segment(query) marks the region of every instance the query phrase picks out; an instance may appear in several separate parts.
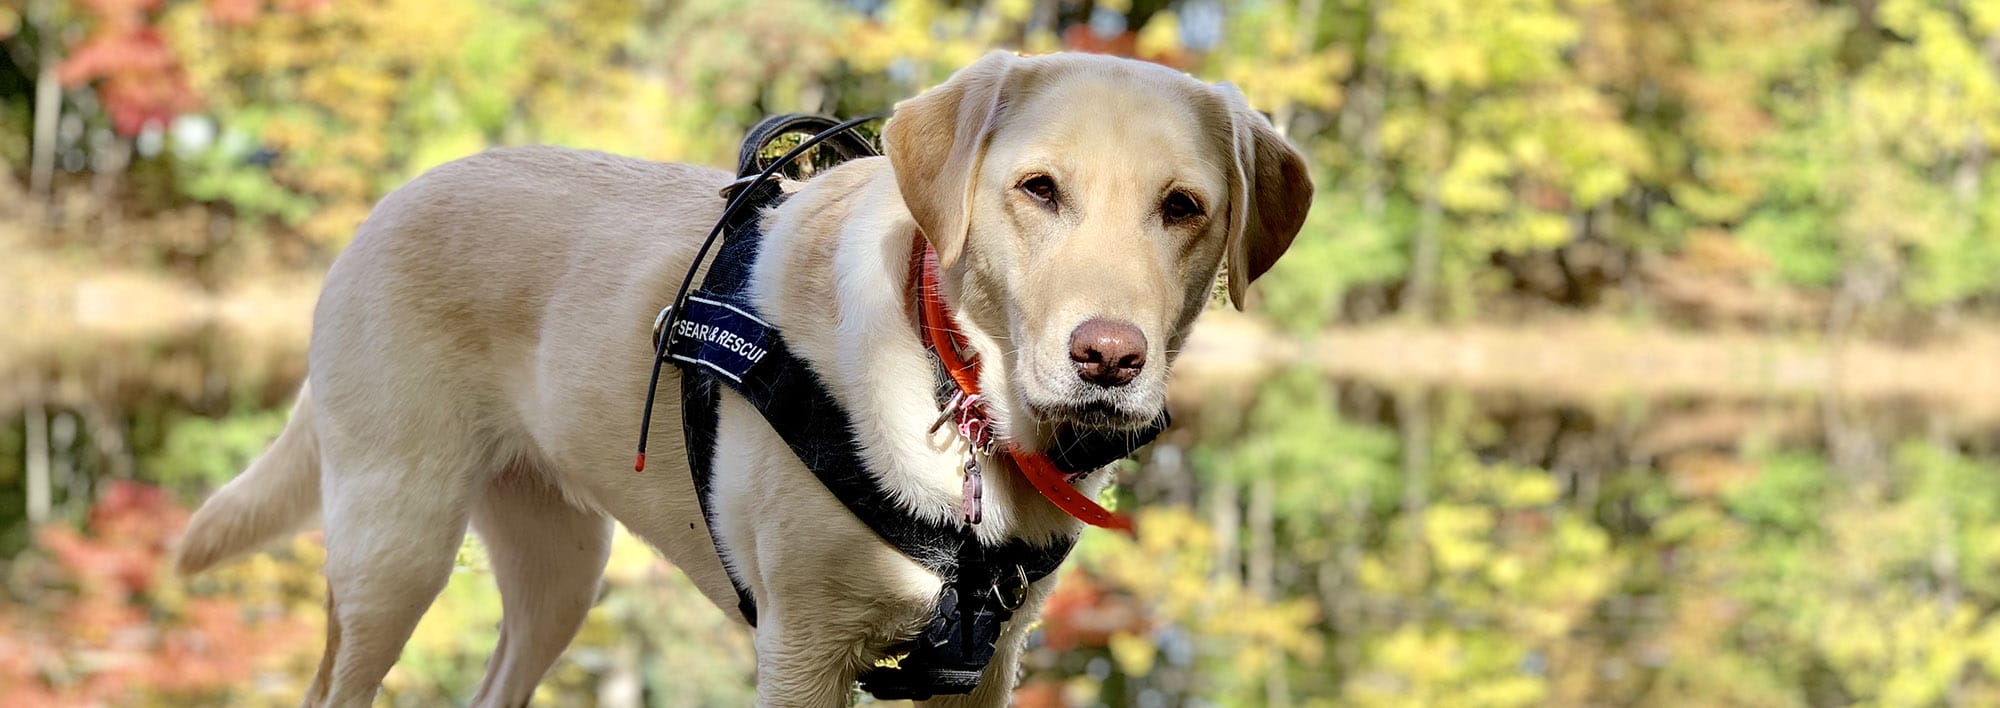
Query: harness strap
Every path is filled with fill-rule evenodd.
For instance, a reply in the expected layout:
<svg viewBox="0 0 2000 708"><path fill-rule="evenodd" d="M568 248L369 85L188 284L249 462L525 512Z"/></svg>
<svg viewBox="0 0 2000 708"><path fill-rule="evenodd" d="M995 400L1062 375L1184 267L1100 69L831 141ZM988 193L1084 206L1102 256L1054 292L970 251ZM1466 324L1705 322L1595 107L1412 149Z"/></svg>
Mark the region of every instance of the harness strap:
<svg viewBox="0 0 2000 708"><path fill-rule="evenodd" d="M760 239L754 220L733 230L722 246L704 289L693 291L675 318L667 356L681 366L683 429L696 492L712 536L716 519L710 503L717 450L722 389L729 389L757 411L799 459L842 504L877 535L944 580L933 614L910 642L891 651L902 658L893 666L871 668L859 677L863 689L885 700L971 692L993 654L1001 631L1026 598L1029 585L1053 574L1074 546L1074 536L1039 546L1017 539L996 547L983 546L969 528L916 516L879 488L860 456L851 431L851 419L808 365L790 352L781 334L756 317L746 295L748 277L737 277L738 270L754 262ZM739 611L754 627L757 615L756 604L715 538L739 597Z"/></svg>

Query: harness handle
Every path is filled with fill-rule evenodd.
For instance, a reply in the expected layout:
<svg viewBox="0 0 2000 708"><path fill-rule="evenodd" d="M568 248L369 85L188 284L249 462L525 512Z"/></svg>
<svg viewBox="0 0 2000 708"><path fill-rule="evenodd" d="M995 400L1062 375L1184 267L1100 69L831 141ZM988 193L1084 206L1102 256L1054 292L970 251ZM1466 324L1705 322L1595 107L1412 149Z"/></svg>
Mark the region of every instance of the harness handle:
<svg viewBox="0 0 2000 708"><path fill-rule="evenodd" d="M646 448L661 369L673 336L673 319L683 306L694 279L716 241L725 229L744 209L757 189L737 189L693 259L674 297L658 319L665 324L659 327L654 338L653 360L634 467L636 473L644 470ZM790 114L764 120L754 127L739 156L739 170L745 174L753 173L759 160L758 156L771 140L831 120L827 117L802 114ZM758 172L750 185L760 185L820 143L843 135L861 125L888 117L889 113L876 113L836 123L807 138ZM834 143L839 149L855 154L871 153L874 149L857 137L848 134L845 141Z"/></svg>

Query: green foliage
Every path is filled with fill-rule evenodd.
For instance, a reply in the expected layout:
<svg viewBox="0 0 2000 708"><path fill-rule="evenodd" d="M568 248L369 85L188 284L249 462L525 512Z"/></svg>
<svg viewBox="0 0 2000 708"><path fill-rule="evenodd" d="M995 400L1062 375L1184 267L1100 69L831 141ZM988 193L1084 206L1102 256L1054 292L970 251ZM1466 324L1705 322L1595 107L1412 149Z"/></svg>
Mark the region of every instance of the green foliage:
<svg viewBox="0 0 2000 708"><path fill-rule="evenodd" d="M1762 470L1753 482L1724 496L1726 507L1734 516L1760 532L1781 538L1787 543L1797 542L1797 536L1818 528L1823 512L1820 502L1827 482L1827 471L1822 460L1803 453L1776 453L1762 460Z"/></svg>
<svg viewBox="0 0 2000 708"><path fill-rule="evenodd" d="M1237 484L1268 480L1276 485L1280 517L1308 522L1354 496L1387 501L1394 493L1389 483L1396 474L1397 442L1390 432L1342 420L1334 403L1332 383L1308 370L1294 370L1260 385L1260 392L1245 418L1230 423L1242 427L1230 435L1235 444L1200 448L1195 453L1196 466L1207 478ZM1330 446L1346 451L1339 459L1329 460L1325 452Z"/></svg>
<svg viewBox="0 0 2000 708"><path fill-rule="evenodd" d="M298 226L308 218L317 205L310 199L288 190L275 180L270 169L251 163L257 148L254 137L265 120L255 111L247 111L225 127L210 147L188 151L173 163L179 174L179 186L189 197L200 200L227 202L252 224L260 220L274 220L282 226Z"/></svg>
<svg viewBox="0 0 2000 708"><path fill-rule="evenodd" d="M1411 219L1406 202L1393 202L1391 216L1400 218L1396 223L1368 218L1353 195L1330 189L1317 192L1304 232L1277 264L1258 281L1258 312L1298 334L1317 332L1334 323L1342 296L1360 286L1396 279L1409 267L1404 231L1391 223L1407 224Z"/></svg>
<svg viewBox="0 0 2000 708"><path fill-rule="evenodd" d="M182 417L168 424L158 449L142 461L152 478L174 489L213 489L228 481L258 457L283 428L289 416L289 408L274 408L266 410L256 410L219 418L192 416Z"/></svg>
<svg viewBox="0 0 2000 708"><path fill-rule="evenodd" d="M1943 219L1938 232L1921 235L1914 248L1911 277L1905 281L1904 291L1911 300L1921 305L1932 306L1955 302L2000 290L2000 239L1994 236L2000 232L2000 170L1989 168L1981 179L1982 192L1973 205L1960 205Z"/></svg>

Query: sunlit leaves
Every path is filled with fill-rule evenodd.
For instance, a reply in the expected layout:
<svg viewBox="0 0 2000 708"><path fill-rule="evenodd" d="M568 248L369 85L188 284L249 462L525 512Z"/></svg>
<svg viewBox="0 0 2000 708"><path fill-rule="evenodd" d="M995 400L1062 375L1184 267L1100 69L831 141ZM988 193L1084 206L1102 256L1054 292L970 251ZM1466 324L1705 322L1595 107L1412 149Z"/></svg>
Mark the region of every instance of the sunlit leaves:
<svg viewBox="0 0 2000 708"><path fill-rule="evenodd" d="M927 87L941 81L955 69L969 64L995 45L1012 23L1025 16L1015 12L977 16L973 12L931 0L888 0L873 18L852 17L846 20L852 41L844 46L843 57L860 72L884 72L905 77L905 85L911 88Z"/></svg>
<svg viewBox="0 0 2000 708"><path fill-rule="evenodd" d="M545 5L496 7L467 1L369 0L269 18L245 25L204 23L198 13L179 11L169 21L190 58L192 72L225 130L247 131L268 157L256 164L189 154L194 181L237 186L208 192L285 207L255 216L283 216L315 241L332 247L344 243L376 198L428 168L499 143L548 142L662 159L715 163L731 158L734 141L768 91L780 96L768 108L818 110L807 95L830 66L838 19L823 3L681 3L665 14L645 13L635 3L576 0ZM232 175L243 172L270 176L262 187ZM289 206L300 200L312 206L302 216Z"/></svg>
<svg viewBox="0 0 2000 708"><path fill-rule="evenodd" d="M1249 695L1247 680L1262 675L1286 661L1312 665L1322 660L1323 640L1312 628L1318 614L1317 605L1306 598L1265 599L1257 596L1237 577L1230 576L1215 566L1214 531L1181 509L1145 509L1136 520L1141 531L1136 543L1114 535L1091 535L1079 549L1077 563L1089 571L1064 581L1057 593L1085 592L1101 583L1133 597L1149 619L1148 625L1169 625L1193 635L1200 663L1215 669L1204 673L1209 684L1196 693L1239 701ZM1126 632L1107 638L1113 656L1128 669L1146 669L1154 660L1153 638ZM1062 623L1067 616L1052 606L1047 623Z"/></svg>
<svg viewBox="0 0 2000 708"><path fill-rule="evenodd" d="M1989 170L1984 177L1985 191L1976 204L1955 213L1937 231L1927 234L1918 242L1912 264L1912 276L1905 284L1904 291L1912 301L1925 305L1936 305L1958 301L1984 293L2000 291L2000 239L1994 236L2000 232L2000 170Z"/></svg>
<svg viewBox="0 0 2000 708"><path fill-rule="evenodd" d="M1228 18L1226 46L1207 56L1200 73L1235 84L1255 108L1282 116L1297 108L1331 112L1339 108L1344 98L1344 83L1353 68L1352 48L1332 44L1318 44L1312 27L1301 27L1297 8L1289 3L1264 3L1242 6Z"/></svg>
<svg viewBox="0 0 2000 708"><path fill-rule="evenodd" d="M1666 636L1677 657L1663 675L1671 696L1688 701L1743 700L1745 695L1803 700L1831 685L1851 702L1869 705L1924 705L1945 701L1947 693L1978 704L2000 693L2000 677L1990 661L2000 630L1988 606L2000 593L1992 542L2000 525L2000 501L1986 487L1995 467L1932 446L1910 443L1896 450L1893 477L1844 481L1813 454L1800 451L1757 452L1758 477L1724 496L1729 515L1699 514L1696 506L1677 514L1673 536L1687 538L1687 559L1679 572L1710 592L1686 592L1676 599L1675 622Z"/></svg>
<svg viewBox="0 0 2000 708"><path fill-rule="evenodd" d="M1445 93L1457 90L1479 90L1499 84L1533 81L1562 70L1560 50L1577 40L1582 27L1575 17L1552 0L1510 0L1503 2L1465 2L1461 0L1420 0L1384 4L1378 12L1382 31L1398 39L1390 54L1397 68L1411 72L1428 92Z"/></svg>
<svg viewBox="0 0 2000 708"><path fill-rule="evenodd" d="M1490 213L1504 211L1512 203L1511 194L1497 180L1508 172L1509 162L1504 154L1489 145L1477 142L1468 142L1459 149L1440 179L1438 199L1448 208L1465 213Z"/></svg>
<svg viewBox="0 0 2000 708"><path fill-rule="evenodd" d="M1395 631L1378 643L1371 656L1373 666L1350 679L1343 688L1354 705L1413 708L1438 705L1525 706L1544 705L1549 691L1545 682L1520 670L1529 657L1522 648L1490 635L1476 635L1409 625Z"/></svg>

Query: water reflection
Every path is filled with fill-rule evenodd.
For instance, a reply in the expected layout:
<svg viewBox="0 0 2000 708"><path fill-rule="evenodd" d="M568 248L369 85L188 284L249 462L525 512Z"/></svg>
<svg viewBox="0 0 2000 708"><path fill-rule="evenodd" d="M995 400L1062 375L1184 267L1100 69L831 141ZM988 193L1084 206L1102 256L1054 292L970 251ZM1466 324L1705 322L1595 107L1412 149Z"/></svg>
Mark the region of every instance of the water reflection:
<svg viewBox="0 0 2000 708"><path fill-rule="evenodd" d="M1185 705L1191 696L1319 697L1440 704L1987 702L2000 696L1985 666L2000 666L2000 498L1994 417L1946 379L1923 391L1901 383L1825 395L1795 384L1690 386L1683 372L1666 391L1621 382L1534 382L1513 369L1483 380L1422 363L1418 344L1394 361L1352 364L1372 341L1350 334L1340 367L1307 368L1330 357L1309 344L1210 332L1191 344L1175 399L1177 427L1126 473L1127 502L1147 510L1139 544L1093 535L1049 610L1023 695L1084 676L1105 705ZM218 324L185 333L47 339L13 353L0 402L0 553L14 582L12 626L54 631L79 603L146 603L170 581L149 578L140 595L91 599L65 552L32 534L31 518L75 525L118 479L158 484L188 503L241 467L282 423L283 407L304 371L301 338L253 334ZM747 644L626 538L601 611L555 679L579 690L683 690L649 668L687 647L641 639L669 625L730 648L700 659L716 669L682 696L726 701L748 689ZM263 597L266 620L314 625L317 563L310 538L262 564L193 588L239 606ZM452 628L416 646L440 658L391 682L391 700L410 704L461 694L476 678L489 642ZM493 598L473 545L446 601L461 606L425 626L484 627ZM317 646L304 630L256 668L280 685L302 685ZM1293 354L1289 362L1230 357L1247 350ZM203 689L226 698L241 681Z"/></svg>

